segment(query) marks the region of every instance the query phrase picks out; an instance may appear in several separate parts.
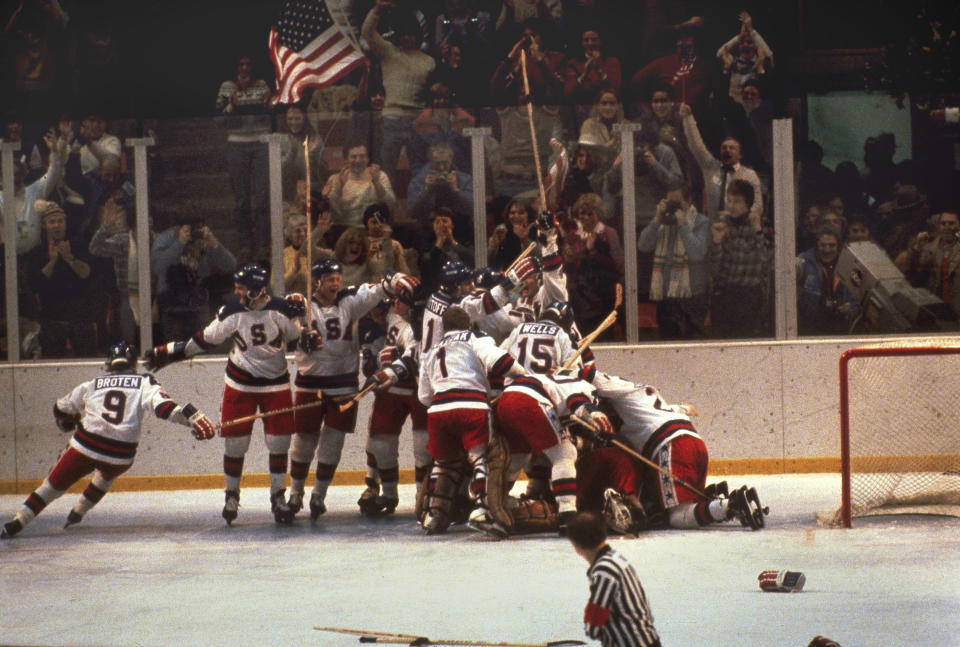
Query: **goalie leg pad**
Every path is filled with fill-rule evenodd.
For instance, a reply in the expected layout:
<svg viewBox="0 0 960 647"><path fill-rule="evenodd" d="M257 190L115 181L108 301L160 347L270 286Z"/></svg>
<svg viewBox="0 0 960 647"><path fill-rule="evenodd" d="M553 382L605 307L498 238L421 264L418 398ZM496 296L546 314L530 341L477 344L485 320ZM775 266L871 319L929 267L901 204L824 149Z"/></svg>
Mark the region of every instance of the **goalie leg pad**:
<svg viewBox="0 0 960 647"><path fill-rule="evenodd" d="M422 523L425 530L428 534L439 534L444 532L450 523L453 500L459 488L462 468L462 461L437 461L431 475L431 480L435 479L432 489L427 493L428 499L427 511Z"/></svg>
<svg viewBox="0 0 960 647"><path fill-rule="evenodd" d="M491 440L487 448L486 467L487 471L486 480L486 508L495 521L509 530L513 525L513 520L507 507L506 500L509 480L507 472L510 461L510 451L505 438L500 434L495 434Z"/></svg>

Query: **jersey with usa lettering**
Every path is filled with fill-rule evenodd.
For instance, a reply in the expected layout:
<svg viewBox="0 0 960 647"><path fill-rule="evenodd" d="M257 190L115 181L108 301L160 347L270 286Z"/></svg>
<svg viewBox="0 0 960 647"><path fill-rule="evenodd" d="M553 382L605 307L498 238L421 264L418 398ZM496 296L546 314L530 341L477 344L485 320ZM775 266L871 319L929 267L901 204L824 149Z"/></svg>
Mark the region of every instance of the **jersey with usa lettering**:
<svg viewBox="0 0 960 647"><path fill-rule="evenodd" d="M234 297L220 309L215 319L190 340L205 350L210 350L231 338L234 344L229 353L225 377L225 382L237 391L252 392L265 392L289 389L289 374L285 355L287 343L299 338L300 330L298 325L289 315L288 305L282 298L272 297L260 309L249 309L241 304L238 297ZM188 346L187 354L192 355Z"/></svg>
<svg viewBox="0 0 960 647"><path fill-rule="evenodd" d="M489 409L488 396L490 385L488 377L505 377L516 365L511 355L497 346L491 337L466 330L447 332L440 342L421 358L418 398L431 412L462 408Z"/></svg>
<svg viewBox="0 0 960 647"><path fill-rule="evenodd" d="M548 320L530 323L524 323L516 327L509 337L500 346L506 350L530 373L546 374L563 366L565 362L575 354L576 350L568 334L558 325Z"/></svg>
<svg viewBox="0 0 960 647"><path fill-rule="evenodd" d="M359 357L359 340L353 325L388 296L379 284L363 284L341 290L331 305L322 305L315 297L310 305L312 317L311 327L320 334L323 342L322 347L309 353L298 349L295 355L297 366L295 385L297 391L321 391L331 395L343 395L357 392L358 381Z"/></svg>
<svg viewBox="0 0 960 647"><path fill-rule="evenodd" d="M144 415L151 412L163 419L169 418L178 405L163 391L153 375L125 374L108 374L80 384L67 395L57 400L56 407L64 414L80 416L80 423L70 440L70 445L79 452L94 459L113 464L124 465L133 463L141 432L141 423Z"/></svg>
<svg viewBox="0 0 960 647"><path fill-rule="evenodd" d="M405 359L404 364L407 369L403 377L388 389L389 393L404 396L415 395L417 387L416 379L417 375L416 369L418 345L412 324L404 317L392 311L387 315L387 324L386 345L396 348L400 357Z"/></svg>

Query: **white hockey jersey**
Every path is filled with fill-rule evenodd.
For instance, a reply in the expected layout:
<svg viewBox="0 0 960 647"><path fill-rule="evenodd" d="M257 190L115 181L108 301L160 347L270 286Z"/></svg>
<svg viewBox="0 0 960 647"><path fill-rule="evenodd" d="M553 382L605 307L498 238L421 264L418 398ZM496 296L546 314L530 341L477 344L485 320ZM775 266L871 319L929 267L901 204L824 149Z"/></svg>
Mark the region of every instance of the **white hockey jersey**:
<svg viewBox="0 0 960 647"><path fill-rule="evenodd" d="M187 357L212 349L228 339L233 339L233 346L229 353L225 376L225 382L236 390L248 392L270 392L289 388L289 376L285 354L287 343L299 338L300 328L297 322L289 316L289 305L280 297L273 297L260 309L251 310L240 304L239 297L235 297L219 310L214 320L191 338L185 349Z"/></svg>
<svg viewBox="0 0 960 647"><path fill-rule="evenodd" d="M503 393L512 392L520 392L533 398L554 411L560 419L570 416L573 411L586 404L593 402L595 389L591 384L576 377L558 377L551 375L531 373L508 379Z"/></svg>
<svg viewBox="0 0 960 647"><path fill-rule="evenodd" d="M442 315L450 306L457 305L465 310L473 323L477 322L502 308L509 300L509 294L503 286L497 285L487 292L463 297L450 297L441 291L435 292L428 298L423 315L420 350L422 356L440 341L444 335Z"/></svg>
<svg viewBox="0 0 960 647"><path fill-rule="evenodd" d="M312 314L312 326L321 336L323 343L321 348L309 353L297 349L295 357L298 368L294 387L299 391L321 391L331 395L344 395L358 392L359 342L353 325L388 296L380 284L364 284L341 290L332 305L323 306L314 298L310 305Z"/></svg>
<svg viewBox="0 0 960 647"><path fill-rule="evenodd" d="M489 395L490 385L488 377L504 377L524 372L509 354L497 346L491 337L470 331L452 331L444 335L441 341L425 354L421 354L420 378L417 398L432 412L454 409L489 409Z"/></svg>
<svg viewBox="0 0 960 647"><path fill-rule="evenodd" d="M515 328L508 338L501 345L530 373L546 374L563 366L564 363L577 352L568 334L558 325L548 320L531 323L524 323Z"/></svg>
<svg viewBox="0 0 960 647"><path fill-rule="evenodd" d="M387 316L386 346L391 346L397 349L398 353L406 368L405 378L399 380L387 390L390 393L403 396L413 395L417 389L417 375L418 345L412 325L407 319L391 311Z"/></svg>
<svg viewBox="0 0 960 647"><path fill-rule="evenodd" d="M57 400L56 407L63 413L80 417L80 422L70 441L70 445L79 452L94 459L117 465L127 465L133 462L141 434L141 424L144 414L151 412L161 419L168 419L179 407L162 389L151 374L119 373L104 375L78 385L67 395Z"/></svg>
<svg viewBox="0 0 960 647"><path fill-rule="evenodd" d="M661 396L656 387L632 383L619 377L598 372L593 381L598 397L607 398L623 421L618 433L638 451L648 458L654 457L666 442L683 435L699 437L683 405L669 405Z"/></svg>

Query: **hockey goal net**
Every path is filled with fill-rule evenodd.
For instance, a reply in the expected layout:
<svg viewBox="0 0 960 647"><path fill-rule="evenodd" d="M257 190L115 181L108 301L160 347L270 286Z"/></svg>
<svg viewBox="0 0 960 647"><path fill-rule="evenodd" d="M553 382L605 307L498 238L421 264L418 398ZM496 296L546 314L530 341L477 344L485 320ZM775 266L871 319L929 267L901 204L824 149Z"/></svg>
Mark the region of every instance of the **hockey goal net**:
<svg viewBox="0 0 960 647"><path fill-rule="evenodd" d="M896 514L935 514L960 516L960 339L940 339L896 342L851 349L842 354L839 365L840 385L842 504L827 523L849 528L854 517Z"/></svg>

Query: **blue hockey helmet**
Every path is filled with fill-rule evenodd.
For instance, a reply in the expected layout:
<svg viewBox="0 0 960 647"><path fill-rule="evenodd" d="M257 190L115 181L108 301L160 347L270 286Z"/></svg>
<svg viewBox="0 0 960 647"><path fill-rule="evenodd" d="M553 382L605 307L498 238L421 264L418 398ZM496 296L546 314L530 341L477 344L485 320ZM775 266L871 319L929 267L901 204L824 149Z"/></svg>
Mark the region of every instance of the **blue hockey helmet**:
<svg viewBox="0 0 960 647"><path fill-rule="evenodd" d="M314 280L320 281L326 276L332 274L342 274L343 272L342 265L334 259L324 259L313 264L311 271L311 275Z"/></svg>
<svg viewBox="0 0 960 647"><path fill-rule="evenodd" d="M567 301L555 301L547 306L541 313L540 319L543 320L551 321L561 326L564 330L569 331L574 321L573 309Z"/></svg>
<svg viewBox="0 0 960 647"><path fill-rule="evenodd" d="M480 268L474 271L473 276L473 281L476 286L485 290L489 290L503 281L504 276L502 272L496 270L488 266L489 267Z"/></svg>
<svg viewBox="0 0 960 647"><path fill-rule="evenodd" d="M472 279L472 270L463 262L454 260L446 262L441 268L439 280L439 285L447 292L456 292L464 282Z"/></svg>
<svg viewBox="0 0 960 647"><path fill-rule="evenodd" d="M251 262L246 264L234 273L234 282L245 287L252 294L257 294L267 287L269 279L269 273L263 266L258 263Z"/></svg>
<svg viewBox="0 0 960 647"><path fill-rule="evenodd" d="M105 364L105 368L112 372L126 371L135 368L137 361L137 356L135 348L126 341L121 341L112 345L108 350Z"/></svg>

